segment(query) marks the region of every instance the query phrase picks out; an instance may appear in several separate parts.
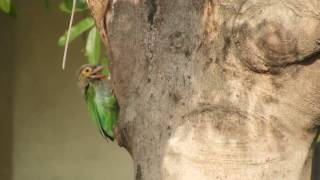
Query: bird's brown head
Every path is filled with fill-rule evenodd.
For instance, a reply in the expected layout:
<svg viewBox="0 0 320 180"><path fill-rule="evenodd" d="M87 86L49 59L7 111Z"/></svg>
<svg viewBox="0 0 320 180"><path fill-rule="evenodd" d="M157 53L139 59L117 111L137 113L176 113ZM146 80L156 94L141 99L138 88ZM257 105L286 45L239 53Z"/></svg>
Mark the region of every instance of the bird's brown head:
<svg viewBox="0 0 320 180"><path fill-rule="evenodd" d="M87 64L85 65L84 65L80 68L78 76L78 80L80 87L85 87L90 83L92 82L101 80L106 78L106 74L105 76L102 71L103 71L104 67L105 66L99 65L95 65Z"/></svg>

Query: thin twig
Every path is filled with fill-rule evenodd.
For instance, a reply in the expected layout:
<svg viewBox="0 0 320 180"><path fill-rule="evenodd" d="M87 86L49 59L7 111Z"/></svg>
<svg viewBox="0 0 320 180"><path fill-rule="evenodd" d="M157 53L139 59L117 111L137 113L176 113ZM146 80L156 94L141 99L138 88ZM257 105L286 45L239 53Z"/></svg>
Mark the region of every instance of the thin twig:
<svg viewBox="0 0 320 180"><path fill-rule="evenodd" d="M68 29L67 37L65 45L63 59L62 67L63 71L65 69L66 61L66 57L68 49L70 35L73 21L75 11L76 1L77 0L73 0L73 3L71 15Z"/></svg>

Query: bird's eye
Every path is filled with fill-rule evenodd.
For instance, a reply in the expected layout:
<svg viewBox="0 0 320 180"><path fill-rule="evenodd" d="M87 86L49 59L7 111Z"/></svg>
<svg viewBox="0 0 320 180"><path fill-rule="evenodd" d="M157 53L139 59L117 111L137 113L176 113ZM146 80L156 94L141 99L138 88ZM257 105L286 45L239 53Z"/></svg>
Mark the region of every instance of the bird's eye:
<svg viewBox="0 0 320 180"><path fill-rule="evenodd" d="M86 75L84 76L89 76L91 72L91 69L89 68L85 68L82 72L82 74Z"/></svg>

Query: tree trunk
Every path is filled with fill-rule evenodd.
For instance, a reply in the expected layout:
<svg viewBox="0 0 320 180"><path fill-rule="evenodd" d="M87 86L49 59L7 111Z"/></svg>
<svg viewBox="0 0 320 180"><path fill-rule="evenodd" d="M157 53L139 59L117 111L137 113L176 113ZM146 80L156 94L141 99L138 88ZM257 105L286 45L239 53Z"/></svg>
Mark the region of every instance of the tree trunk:
<svg viewBox="0 0 320 180"><path fill-rule="evenodd" d="M128 150L132 156L136 169L136 180L208 180L217 179L228 180L233 179L256 180L260 179L275 180L310 180L312 152L311 145L315 136L320 113L319 53L320 23L320 1L316 0L220 0L88 0L103 39L109 50L111 74L115 92L121 108L119 123L116 128L118 142Z"/></svg>

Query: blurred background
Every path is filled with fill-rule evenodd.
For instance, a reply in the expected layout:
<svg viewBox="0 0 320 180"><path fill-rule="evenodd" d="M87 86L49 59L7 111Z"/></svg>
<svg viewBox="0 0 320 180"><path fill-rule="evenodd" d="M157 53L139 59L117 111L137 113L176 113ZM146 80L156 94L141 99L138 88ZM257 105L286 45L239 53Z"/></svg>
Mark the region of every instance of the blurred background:
<svg viewBox="0 0 320 180"><path fill-rule="evenodd" d="M90 117L77 85L76 72L81 65L88 62L83 54L85 45L85 38L79 38L70 44L66 70L61 70L61 62L63 54L63 48L57 45L58 40L68 27L69 14L60 12L58 8L59 1L51 1L49 10L43 7L42 1L17 1L13 1L17 16L16 19L0 12L0 68L1 96L0 107L1 118L0 135L0 180L122 180L133 180L133 166L132 161L128 153L114 143L109 143L103 140L96 127ZM77 15L75 22L79 19L81 15Z"/></svg>

